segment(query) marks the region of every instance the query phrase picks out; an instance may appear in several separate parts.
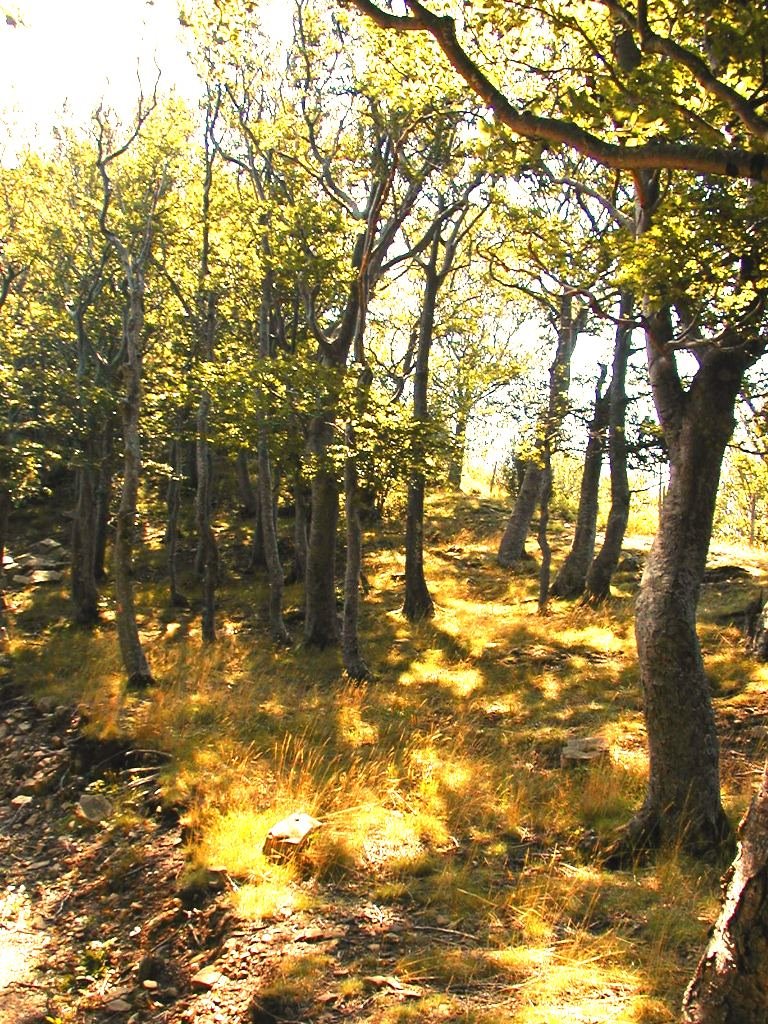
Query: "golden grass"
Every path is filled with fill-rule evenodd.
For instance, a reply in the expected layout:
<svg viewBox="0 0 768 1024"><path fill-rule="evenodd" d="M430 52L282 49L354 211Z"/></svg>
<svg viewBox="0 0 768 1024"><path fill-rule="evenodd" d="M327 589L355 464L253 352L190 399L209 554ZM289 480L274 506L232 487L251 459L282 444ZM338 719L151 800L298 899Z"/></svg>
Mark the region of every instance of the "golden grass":
<svg viewBox="0 0 768 1024"><path fill-rule="evenodd" d="M374 900L405 906L425 922L473 935L471 951L419 940L395 965L399 977L427 979L424 999L379 1009L375 1020L540 1024L592 1020L653 1024L674 1019L678 1000L717 905L717 878L674 856L643 872L605 874L590 860L589 830L605 835L628 817L641 798L648 766L637 683L629 591L595 611L556 601L545 619L536 615L536 577L509 577L494 566L496 535L474 499L437 498L428 507L427 576L436 601L435 619L412 627L403 618L394 575L403 571L398 526L387 524L365 566L371 588L363 609L362 637L376 679L362 687L345 680L336 651L276 650L266 639L257 620L266 598L261 581L228 580L221 592L219 642L207 650L191 613L160 612L165 599L158 584L138 587L147 649L158 684L145 694L124 693L112 624L84 633L65 626L63 594L26 598L11 639L18 677L39 691L83 706L96 736L129 735L132 741L173 755L164 778L165 800L185 806L191 869L225 871L235 912L250 920L273 921L364 884ZM702 634L719 708L751 707L764 700L768 671L744 656L738 634L705 618ZM263 853L264 839L273 823L300 810L324 822L295 857L280 864ZM287 964L274 984L292 990L297 1004L326 982L327 960L307 958ZM568 737L598 734L608 742L608 758L585 769L561 770L559 752ZM735 816L744 808L752 778L726 765L726 803ZM288 589L288 603L300 605L300 592ZM347 983L349 999L358 994L354 976ZM751 552L755 572L766 568Z"/></svg>

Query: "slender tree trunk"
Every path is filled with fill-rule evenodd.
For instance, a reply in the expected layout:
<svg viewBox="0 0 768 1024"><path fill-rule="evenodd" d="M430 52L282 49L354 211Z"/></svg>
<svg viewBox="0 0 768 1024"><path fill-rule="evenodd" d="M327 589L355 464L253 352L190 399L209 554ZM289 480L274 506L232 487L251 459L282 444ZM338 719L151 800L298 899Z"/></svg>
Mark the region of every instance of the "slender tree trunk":
<svg viewBox="0 0 768 1024"><path fill-rule="evenodd" d="M256 498L256 512L253 525L253 530L247 566L247 572L253 572L258 569L266 567L266 561L264 537L262 526L260 492L261 489L257 478L257 485L255 490Z"/></svg>
<svg viewBox="0 0 768 1024"><path fill-rule="evenodd" d="M540 513L537 539L541 555L541 562L539 576L539 586L538 609L540 614L546 614L548 609L548 598L550 586L551 548L548 538L548 528L552 490L552 475L551 454L548 442L545 447L543 472L541 486Z"/></svg>
<svg viewBox="0 0 768 1024"><path fill-rule="evenodd" d="M114 551L114 566L116 601L116 621L121 653L130 686L141 687L151 684L153 680L140 639L135 612L132 575L136 515L141 466L139 423L142 379L140 345L143 323L143 279L129 285L125 327L126 354L124 368L124 393L122 411L124 450L123 481L117 518Z"/></svg>
<svg viewBox="0 0 768 1024"><path fill-rule="evenodd" d="M601 394L607 368L602 367L596 391L593 417L589 427L589 435L583 469L577 518L572 546L551 587L551 595L568 599L579 597L584 591L586 575L592 561L594 552L598 511L599 487L604 445L604 434L608 419L608 397Z"/></svg>
<svg viewBox="0 0 768 1024"><path fill-rule="evenodd" d="M268 611L270 631L274 639L279 643L288 643L290 638L283 620L283 599L284 579L283 570L279 554L277 533L273 509L273 498L271 464L266 428L262 426L259 431L258 450L258 480L260 492L260 516L269 589L269 604Z"/></svg>
<svg viewBox="0 0 768 1024"><path fill-rule="evenodd" d="M95 480L97 473L90 459L90 453L86 453L87 464L78 467L76 473L76 502L72 524L71 555L71 590L74 607L74 618L76 623L87 626L93 625L99 620L98 593L95 573L96 537L96 489Z"/></svg>
<svg viewBox="0 0 768 1024"><path fill-rule="evenodd" d="M268 429L266 419L261 419L258 435L258 479L261 531L269 584L269 625L272 636L278 643L287 644L290 638L283 620L283 603L284 575L279 553L276 517L277 496L273 484L273 478L268 439ZM267 270L262 282L259 335L259 358L264 363L272 357L270 327L270 313L272 306L272 274Z"/></svg>
<svg viewBox="0 0 768 1024"><path fill-rule="evenodd" d="M105 580L106 574L105 568L113 485L113 460L114 434L111 417L103 433L102 449L96 487L96 507L94 557L94 574L97 581Z"/></svg>
<svg viewBox="0 0 768 1024"><path fill-rule="evenodd" d="M203 603L201 628L203 640L209 644L216 641L215 617L215 594L218 575L218 547L212 526L213 484L213 455L208 437L208 422L211 401L209 393L205 391L199 403L197 415L197 469L198 485L196 499L196 512L198 536L198 547L203 588Z"/></svg>
<svg viewBox="0 0 768 1024"><path fill-rule="evenodd" d="M425 445L422 432L428 420L428 397L429 363L440 278L437 268L440 240L439 232L435 230L430 248L429 258L424 267L425 275L424 290L419 320L419 328L414 378L413 408L415 433L412 449L412 471L408 487L405 556L405 598L403 612L409 621L418 621L434 615L434 605L424 576L423 540L424 504L426 484L424 470Z"/></svg>
<svg viewBox="0 0 768 1024"><path fill-rule="evenodd" d="M720 801L719 747L711 701L696 630L696 610L710 540L722 458L734 426L734 407L744 372L753 360L743 347L713 348L700 355L700 367L686 392L680 381L673 352L666 345L672 334L668 313L648 317L649 364L655 401L669 450L670 476L660 526L648 559L636 605L636 635L650 758L648 791L643 807L627 828L622 844L636 847L670 841L699 856L718 851L731 832Z"/></svg>
<svg viewBox="0 0 768 1024"><path fill-rule="evenodd" d="M183 452L182 443L178 440L174 440L171 444L171 474L169 478L167 492L167 520L166 537L167 559L169 582L169 599L171 607L189 607L189 602L179 589L178 582L177 560L179 535L179 520L181 504L181 491Z"/></svg>
<svg viewBox="0 0 768 1024"><path fill-rule="evenodd" d="M685 1024L764 1024L768 1016L768 772L764 772L760 787L739 827L740 840L737 855L726 877L726 887L721 911L712 931L705 951L684 997L682 1019Z"/></svg>
<svg viewBox="0 0 768 1024"><path fill-rule="evenodd" d="M537 458L527 463L525 473L513 510L502 538L497 557L498 564L505 568L512 568L525 558L525 542L540 494L543 476L542 455L546 443L551 443L565 416L570 376L571 360L579 332L583 329L583 312L573 318L573 293L565 291L561 297L559 316L557 349L550 371L548 407L538 426L539 434L536 442Z"/></svg>
<svg viewBox="0 0 768 1024"><path fill-rule="evenodd" d="M309 430L309 449L318 462L311 486L312 500L308 550L307 557L305 639L307 643L323 648L339 642L339 625L336 604L335 579L336 535L338 517L338 488L335 476L327 454L332 440L332 423L327 414L321 413L313 418Z"/></svg>
<svg viewBox="0 0 768 1024"><path fill-rule="evenodd" d="M259 513L258 497L251 479L248 460L248 453L242 450L237 453L235 461L236 476L243 515L248 518L253 518Z"/></svg>
<svg viewBox="0 0 768 1024"><path fill-rule="evenodd" d="M7 543L8 527L11 505L11 497L10 490L6 487L0 485L0 611L5 607L4 588L4 559ZM2 623L0 620L0 627Z"/></svg>
<svg viewBox="0 0 768 1024"><path fill-rule="evenodd" d="M627 466L626 417L627 398L626 391L626 375L632 336L632 327L620 322L616 330L611 382L609 390L609 427L608 446L610 467L611 503L602 546L589 568L585 583L585 601L596 606L609 597L611 580L619 562L630 511L630 491ZM631 294L623 292L620 301L619 315L622 320L628 320L632 313L633 301Z"/></svg>
<svg viewBox="0 0 768 1024"><path fill-rule="evenodd" d="M294 486L294 494L295 512L293 533L294 537L294 546L293 565L290 576L292 581L303 581L306 575L309 520L309 496L306 486L298 473Z"/></svg>
<svg viewBox="0 0 768 1024"><path fill-rule="evenodd" d="M342 654L344 667L351 680L362 681L370 677L370 671L360 652L359 627L360 582L362 570L362 531L359 506L360 500L356 460L354 430L348 425L346 436L349 454L345 462L345 495L346 551L342 640ZM357 387L367 389L371 384L361 380Z"/></svg>
<svg viewBox="0 0 768 1024"><path fill-rule="evenodd" d="M466 449L467 416L463 414L458 414L454 430L454 446L452 450L448 474L448 483L453 487L460 488Z"/></svg>

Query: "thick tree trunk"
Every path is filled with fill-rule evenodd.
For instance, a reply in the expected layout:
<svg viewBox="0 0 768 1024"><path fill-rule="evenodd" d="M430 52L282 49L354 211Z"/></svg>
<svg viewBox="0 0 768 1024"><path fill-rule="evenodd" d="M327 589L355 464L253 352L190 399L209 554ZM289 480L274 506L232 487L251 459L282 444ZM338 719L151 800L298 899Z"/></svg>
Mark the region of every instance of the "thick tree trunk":
<svg viewBox="0 0 768 1024"><path fill-rule="evenodd" d="M526 558L525 544L534 514L539 501L543 477L543 467L533 462L526 462L522 481L517 494L514 508L504 532L497 558L499 565L505 568L514 567Z"/></svg>
<svg viewBox="0 0 768 1024"><path fill-rule="evenodd" d="M246 518L253 518L259 513L258 497L251 479L248 460L248 453L242 450L237 453L235 461L235 468L242 513Z"/></svg>
<svg viewBox="0 0 768 1024"><path fill-rule="evenodd" d="M628 827L624 840L633 846L673 842L695 855L709 855L718 851L731 832L720 801L718 737L696 630L696 609L710 540L722 458L734 425L734 407L745 369L752 361L743 348L711 349L700 355L700 367L686 392L679 379L674 354L666 345L672 334L668 316L661 314L649 319L648 340L651 381L669 452L671 474L658 532L645 569L636 606L636 635L650 758L648 792L642 809Z"/></svg>
<svg viewBox="0 0 768 1024"><path fill-rule="evenodd" d="M514 508L501 541L497 557L498 564L505 568L513 568L525 558L525 543L533 516L539 499L543 477L543 452L546 444L551 445L565 415L570 378L571 361L578 335L583 328L584 318L583 310L577 317L573 317L573 293L566 291L561 297L559 315L557 348L550 372L548 406L539 423L536 444L537 457L527 463L524 477L518 493Z"/></svg>
<svg viewBox="0 0 768 1024"><path fill-rule="evenodd" d="M608 397L601 394L607 368L603 366L596 390L593 418L589 426L589 437L585 455L576 525L571 548L552 585L551 592L553 596L570 599L580 596L584 592L586 576L593 558L596 534L600 477L603 457L605 428L608 421Z"/></svg>
<svg viewBox="0 0 768 1024"><path fill-rule="evenodd" d="M721 912L713 928L705 951L684 997L682 1021L686 1024L764 1024L768 1016L768 770L763 775L761 786L739 828L740 840L737 855L729 871Z"/></svg>
<svg viewBox="0 0 768 1024"><path fill-rule="evenodd" d="M348 427L346 433L350 453L345 461L345 495L346 551L342 637L342 655L344 668L351 679L359 682L369 678L370 671L361 654L359 639L360 582L362 570L362 531L359 507L360 503L354 434L352 428Z"/></svg>
<svg viewBox="0 0 768 1024"><path fill-rule="evenodd" d="M630 491L627 466L626 417L627 398L626 391L626 375L633 328L621 323L617 326L614 349L611 382L609 390L609 417L608 444L611 490L611 503L602 546L589 568L585 583L585 601L596 606L609 597L611 580L619 562L630 511ZM619 313L620 318L629 320L633 307L633 297L627 292L621 294Z"/></svg>
<svg viewBox="0 0 768 1024"><path fill-rule="evenodd" d="M74 620L78 625L93 626L99 619L97 583L95 573L96 541L96 481L97 471L90 462L78 467L76 473L76 502L72 524L71 555L71 591L74 608Z"/></svg>
<svg viewBox="0 0 768 1024"><path fill-rule="evenodd" d="M141 687L151 684L153 680L139 636L134 603L132 568L137 502L141 468L141 454L139 428L141 393L141 369L140 342L143 324L143 281L129 289L125 328L126 354L124 368L124 395L122 413L124 448L123 482L117 518L114 551L114 567L116 602L116 621L121 653L130 686Z"/></svg>

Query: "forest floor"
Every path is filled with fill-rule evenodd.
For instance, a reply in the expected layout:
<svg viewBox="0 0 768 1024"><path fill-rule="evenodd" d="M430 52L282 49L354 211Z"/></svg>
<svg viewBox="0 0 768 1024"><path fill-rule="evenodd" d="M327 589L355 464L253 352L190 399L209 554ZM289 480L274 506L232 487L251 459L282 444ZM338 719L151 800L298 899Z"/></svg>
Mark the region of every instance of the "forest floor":
<svg viewBox="0 0 768 1024"><path fill-rule="evenodd" d="M498 503L454 496L435 499L429 510L427 567L438 607L433 621L411 628L399 613L402 562L395 523L369 535L364 641L376 675L362 687L344 679L335 652L274 651L262 633L263 585L242 573L242 548L228 548L216 652L202 650L195 612L164 608L162 563L147 529L148 562L137 572L144 634L159 684L141 695L123 693L108 599L102 626L89 635L68 626L65 587L11 588L0 698L0 1024L135 1022L225 1024L346 1021L373 1024L413 1021L479 1024L654 1024L672 1020L717 908L721 865L696 865L672 850L629 871L603 871L598 850L642 796L645 757L631 624L631 601L647 540L627 539L635 561L619 578L611 606L595 612L558 601L545 618L536 615L534 568L511 580L493 558L504 511ZM746 655L740 631L727 623L765 581L768 564L760 553L719 550L712 564L739 563L744 573L710 577L703 590L701 632L721 731L724 798L734 823L743 810L765 757L766 672ZM308 812L323 822L294 857L280 861L262 850L270 826L293 812ZM575 769L561 753L570 740L597 736L604 751L595 761ZM19 528L16 550L40 540L42 524L33 520ZM288 612L298 635L300 595L288 588Z"/></svg>

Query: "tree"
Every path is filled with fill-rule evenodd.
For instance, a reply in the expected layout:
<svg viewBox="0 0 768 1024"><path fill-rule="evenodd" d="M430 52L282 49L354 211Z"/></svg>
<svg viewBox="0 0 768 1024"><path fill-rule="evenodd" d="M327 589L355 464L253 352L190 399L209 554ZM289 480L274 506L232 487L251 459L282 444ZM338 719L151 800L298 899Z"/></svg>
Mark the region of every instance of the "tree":
<svg viewBox="0 0 768 1024"><path fill-rule="evenodd" d="M136 224L127 226L125 239L113 227L110 217L114 188L110 173L111 165L126 153L136 141L147 118L154 108L154 101L147 109L141 100L132 130L122 144L117 144L100 108L96 114L96 163L102 183L102 202L98 221L103 235L116 254L122 270L125 292L125 306L123 314L123 376L124 390L122 411L124 455L123 480L115 537L114 564L116 601L116 620L121 653L130 685L142 687L152 683L153 679L143 649L137 626L131 577L137 502L141 471L141 453L139 421L141 403L145 282L145 274L151 251L157 206L167 183L161 170L149 182L143 216Z"/></svg>

